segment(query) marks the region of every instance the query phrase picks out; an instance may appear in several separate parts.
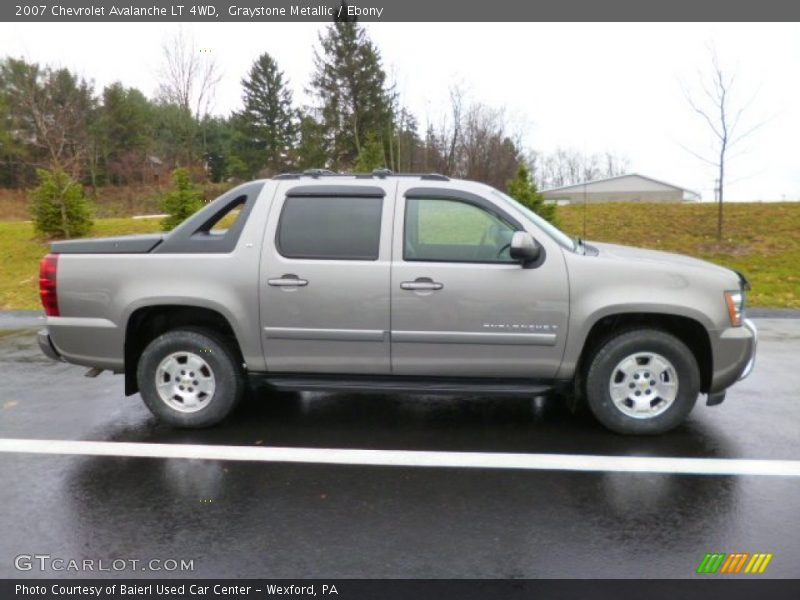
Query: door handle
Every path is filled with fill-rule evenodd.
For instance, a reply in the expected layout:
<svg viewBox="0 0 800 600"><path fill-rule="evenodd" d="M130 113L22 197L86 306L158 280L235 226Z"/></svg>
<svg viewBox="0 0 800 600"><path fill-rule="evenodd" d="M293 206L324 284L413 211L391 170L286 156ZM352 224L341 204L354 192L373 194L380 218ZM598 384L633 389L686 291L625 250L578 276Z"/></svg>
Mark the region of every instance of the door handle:
<svg viewBox="0 0 800 600"><path fill-rule="evenodd" d="M444 286L442 283L436 282L429 278L425 277L420 277L413 281L409 281L401 282L400 286L402 290L425 291L434 291L441 290Z"/></svg>
<svg viewBox="0 0 800 600"><path fill-rule="evenodd" d="M299 278L297 275L291 274L286 274L278 278L272 278L267 281L268 285L278 287L300 287L308 285L308 280Z"/></svg>

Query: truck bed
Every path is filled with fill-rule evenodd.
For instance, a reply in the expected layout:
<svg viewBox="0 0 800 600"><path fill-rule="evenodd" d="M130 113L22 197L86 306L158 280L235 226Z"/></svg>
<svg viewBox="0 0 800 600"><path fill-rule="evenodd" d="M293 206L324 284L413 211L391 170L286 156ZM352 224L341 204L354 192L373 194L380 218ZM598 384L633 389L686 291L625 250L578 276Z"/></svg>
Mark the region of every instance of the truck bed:
<svg viewBox="0 0 800 600"><path fill-rule="evenodd" d="M113 237L60 241L51 243L51 251L60 254L137 254L150 252L164 240L164 234L144 234L142 235L134 235Z"/></svg>

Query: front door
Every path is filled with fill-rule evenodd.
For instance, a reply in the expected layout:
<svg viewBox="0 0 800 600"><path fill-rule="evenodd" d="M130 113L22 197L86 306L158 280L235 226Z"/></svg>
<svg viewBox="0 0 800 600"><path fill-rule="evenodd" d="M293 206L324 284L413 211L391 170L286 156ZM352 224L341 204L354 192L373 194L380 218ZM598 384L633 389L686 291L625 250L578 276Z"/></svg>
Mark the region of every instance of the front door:
<svg viewBox="0 0 800 600"><path fill-rule="evenodd" d="M391 282L392 298L392 372L399 375L440 375L486 377L502 376L540 378L554 377L560 364L565 342L568 312L568 289L565 263L557 245L540 231L528 230L544 248L544 258L532 268L524 268L509 257L509 245L514 232L525 228L520 222L483 197L442 187L416 187L404 182L397 193Z"/></svg>
<svg viewBox="0 0 800 600"><path fill-rule="evenodd" d="M262 251L260 301L263 346L268 372L385 374L390 372L389 313L389 263L393 201L396 182L350 182L346 185L322 185L290 180L280 185L270 210Z"/></svg>

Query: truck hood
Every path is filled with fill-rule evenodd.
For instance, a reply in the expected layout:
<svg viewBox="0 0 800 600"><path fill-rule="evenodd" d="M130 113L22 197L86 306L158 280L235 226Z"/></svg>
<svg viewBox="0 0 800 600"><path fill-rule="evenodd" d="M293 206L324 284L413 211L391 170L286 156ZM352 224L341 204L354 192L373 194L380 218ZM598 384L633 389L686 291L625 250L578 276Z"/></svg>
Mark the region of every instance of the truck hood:
<svg viewBox="0 0 800 600"><path fill-rule="evenodd" d="M599 242L586 242L598 250L598 256L657 263L661 265L679 267L690 267L705 270L719 274L733 274L741 278L744 278L735 271L703 260L680 254L659 251Z"/></svg>

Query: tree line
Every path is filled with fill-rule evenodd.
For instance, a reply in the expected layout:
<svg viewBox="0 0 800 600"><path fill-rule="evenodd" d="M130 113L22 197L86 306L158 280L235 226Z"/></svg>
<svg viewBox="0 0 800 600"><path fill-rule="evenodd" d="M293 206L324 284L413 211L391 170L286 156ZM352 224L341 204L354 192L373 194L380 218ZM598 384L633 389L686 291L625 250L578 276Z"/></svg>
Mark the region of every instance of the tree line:
<svg viewBox="0 0 800 600"><path fill-rule="evenodd" d="M226 116L212 114L214 92L222 76L211 54L201 52L182 29L164 45L162 66L158 73L158 89L152 98L117 81L96 92L92 82L66 68L55 68L11 57L0 60L0 187L32 189L30 207L37 230L51 238L86 234L91 228L91 202L84 197L84 187L95 197L104 185L132 186L172 181L175 190L162 198L170 226L197 203L197 190L192 190L190 179L224 183L321 167L339 172L369 172L380 167L399 172L430 172L479 181L509 192L547 218L554 219L554 210L545 207L539 189L621 174L627 169L627 161L614 154L590 155L566 148L545 155L525 148L504 110L470 99L459 86L451 88L447 113L435 122L428 115L423 126L403 102L395 85L388 79L379 50L361 25L354 21L335 21L320 32L308 88L309 106L297 106L285 73L268 52L257 57L241 81L242 107Z"/></svg>
<svg viewBox="0 0 800 600"><path fill-rule="evenodd" d="M522 162L528 166L540 187L553 187L624 172L628 164L614 154L589 156L564 148L547 155L526 151L502 110L471 100L458 88L451 89L449 113L435 124L428 119L423 127L401 100L400 95L388 79L379 50L359 22L345 21L332 23L320 33L308 89L312 105L297 107L286 76L270 53L259 55L242 81L242 108L225 117L211 114L211 102L221 74L212 58L199 52L191 39L180 32L164 46L163 66L159 74L159 87L154 99L117 81L96 93L91 82L65 68L57 69L10 57L0 61L0 187L28 187L36 181L36 168L62 172L90 187L149 183L162 171L184 166L202 171L212 181L244 179L312 168L362 172L385 166L397 172L435 172L482 181L504 190Z"/></svg>

